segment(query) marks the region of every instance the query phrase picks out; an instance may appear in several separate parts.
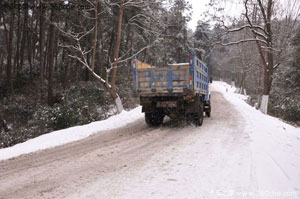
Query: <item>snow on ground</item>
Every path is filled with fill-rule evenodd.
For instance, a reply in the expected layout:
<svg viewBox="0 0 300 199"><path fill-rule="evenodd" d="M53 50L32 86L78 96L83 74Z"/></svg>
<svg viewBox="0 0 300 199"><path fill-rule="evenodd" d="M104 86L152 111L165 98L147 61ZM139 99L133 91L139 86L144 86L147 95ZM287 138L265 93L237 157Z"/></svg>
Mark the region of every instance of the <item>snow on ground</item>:
<svg viewBox="0 0 300 199"><path fill-rule="evenodd" d="M86 125L77 126L48 133L27 141L23 143L17 144L11 147L0 149L0 160L3 160L15 157L21 155L26 154L40 150L54 147L83 139L91 135L102 131L114 129L122 127L144 116L141 112L141 106L129 111L123 111L120 115L115 115L105 120L101 121L94 122Z"/></svg>
<svg viewBox="0 0 300 199"><path fill-rule="evenodd" d="M249 105L243 101L247 98L245 96L234 93L235 88L223 82L214 82L213 85L214 89L222 93L227 100L230 101L246 120L246 130L250 136L251 142L252 156L256 166L257 176L268 176L268 178L262 178L258 180L258 187L266 190L270 189L269 184L278 191L288 190L289 187L297 187L297 191L300 191L300 128L296 128L284 122L277 118L262 114L260 111Z"/></svg>
<svg viewBox="0 0 300 199"><path fill-rule="evenodd" d="M191 126L176 128L163 127L149 130L159 134L163 130L165 134L164 140L156 140L145 145L155 147L156 143L158 152L153 151L154 155L142 162L140 166L124 168L103 176L91 184L83 185L81 190L74 193L76 197L72 196L69 198L101 198L112 194L117 197L110 198L203 198L207 199L224 198L293 198L299 198L300 188L300 129L287 124L276 118L263 114L243 101L248 97L234 93L235 89L224 82L214 82L212 86L214 90L221 92L228 101L234 106L235 110L225 102L212 107L223 108L218 117L214 116L205 120L203 126L198 128ZM20 155L60 145L82 139L97 132L121 127L143 117L140 107L127 112L123 112L106 120L53 132L14 146L0 150L0 160L11 158Z"/></svg>
<svg viewBox="0 0 300 199"><path fill-rule="evenodd" d="M166 136L163 141L157 140L151 144L155 150L155 143L163 142L163 147L157 149L158 151L140 165L131 168L130 166L111 172L106 176L102 176L66 198L88 198L92 199L101 198L154 198L158 199L169 198L222 199L228 198L233 199L269 199L273 198L288 199L295 199L300 197L300 129L287 124L278 119L264 114L249 105L244 100L248 97L234 93L235 89L223 82L214 82L212 86L214 90L221 92L224 96L233 106L234 110L221 100L216 101L217 95L212 94L212 101L221 103L212 105L216 115L212 114L212 118L205 118L203 126L199 127L188 126L177 128L159 128L155 130L165 132Z"/></svg>

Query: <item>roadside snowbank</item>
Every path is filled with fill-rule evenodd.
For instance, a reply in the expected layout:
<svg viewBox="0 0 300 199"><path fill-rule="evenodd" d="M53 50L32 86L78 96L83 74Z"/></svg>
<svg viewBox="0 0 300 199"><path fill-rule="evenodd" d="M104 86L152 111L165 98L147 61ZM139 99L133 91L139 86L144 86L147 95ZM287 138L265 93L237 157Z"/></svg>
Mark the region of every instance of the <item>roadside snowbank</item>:
<svg viewBox="0 0 300 199"><path fill-rule="evenodd" d="M245 130L249 135L251 141L252 155L257 176L264 176L264 178L259 179L260 184L257 186L266 190L267 190L275 186L277 191L286 191L290 187L296 187L300 189L299 185L300 179L300 128L297 128L285 123L279 119L262 113L258 110L244 102L246 96L234 93L235 88L223 82L214 82L212 86L216 90L222 93L227 100L233 104L246 120L246 128Z"/></svg>
<svg viewBox="0 0 300 199"><path fill-rule="evenodd" d="M54 147L83 139L93 134L98 133L102 131L115 129L124 126L137 120L143 117L143 115L141 112L141 106L129 111L123 111L121 114L115 115L105 120L101 121L94 122L86 125L77 126L48 133L27 141L23 143L17 144L11 147L0 149L0 160L3 160L15 157L21 155L26 154L40 150Z"/></svg>

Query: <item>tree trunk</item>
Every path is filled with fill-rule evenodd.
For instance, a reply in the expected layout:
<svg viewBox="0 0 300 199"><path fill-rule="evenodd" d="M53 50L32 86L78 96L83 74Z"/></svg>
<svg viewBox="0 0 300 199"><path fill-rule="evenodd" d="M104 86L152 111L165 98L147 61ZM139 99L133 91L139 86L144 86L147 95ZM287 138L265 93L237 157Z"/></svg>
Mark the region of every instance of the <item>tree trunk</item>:
<svg viewBox="0 0 300 199"><path fill-rule="evenodd" d="M267 114L268 109L268 105L269 95L264 95L263 94L261 103L260 107L260 111L265 114Z"/></svg>
<svg viewBox="0 0 300 199"><path fill-rule="evenodd" d="M44 4L43 6L42 0L40 3L41 4L40 13L40 36L39 40L40 46L40 71L41 91L41 95L43 91L42 86L43 88L44 78L44 45L45 27L45 10L43 8Z"/></svg>
<svg viewBox="0 0 300 199"><path fill-rule="evenodd" d="M36 22L34 29L34 32L32 34L32 45L31 45L33 49L32 50L32 60L35 60L36 56L36 53L38 46L36 46L37 41L39 40L38 33L38 24L40 23L39 21L39 17L37 17ZM33 20L32 22L32 29L33 27Z"/></svg>
<svg viewBox="0 0 300 199"><path fill-rule="evenodd" d="M120 42L121 42L122 26L123 15L124 9L123 0L120 0L120 5L118 21L117 38L114 49L114 53L113 60L111 60L115 63L112 66L112 70L111 85L113 90L115 90L115 85L117 70L118 65L117 60L119 56Z"/></svg>
<svg viewBox="0 0 300 199"><path fill-rule="evenodd" d="M28 12L26 9L24 12L24 16L23 31L21 43L20 54L20 66L22 69L23 65L24 55L24 50L25 46L28 33L28 25L27 20L28 16ZM27 0L25 2L26 5L27 1Z"/></svg>
<svg viewBox="0 0 300 199"><path fill-rule="evenodd" d="M121 99L117 93L116 90L115 90L108 86L108 84L105 84L106 89L108 90L112 97L116 106L118 114L119 113L120 113L124 110L123 105Z"/></svg>
<svg viewBox="0 0 300 199"><path fill-rule="evenodd" d="M13 92L12 72L12 45L13 39L14 21L14 11L12 8L10 11L10 19L9 40L7 48L8 55L7 60L7 66L6 70L7 74L8 87L8 91Z"/></svg>
<svg viewBox="0 0 300 199"><path fill-rule="evenodd" d="M262 100L261 104L260 109L262 113L267 114L268 107L268 103L269 95L271 90L273 70L273 63L274 65L273 54L270 52L266 52L266 58L265 56L262 52L261 47L259 48L260 56L261 57L264 67L264 88ZM275 0L268 0L266 12L264 8L261 0L258 0L259 6L261 10L263 17L265 25L265 30L267 34L267 39L268 47L272 48L273 46L272 41L273 43L273 35L272 31L271 20L273 8L273 1Z"/></svg>
<svg viewBox="0 0 300 199"><path fill-rule="evenodd" d="M68 78L69 70L70 60L67 55L68 51L64 48L63 49L63 59L62 57L63 62L66 61L66 64L62 64L63 68L63 89L66 90L68 82ZM65 23L65 27L64 28L66 32L68 29L68 21L67 23L68 18L67 17L64 19Z"/></svg>
<svg viewBox="0 0 300 199"><path fill-rule="evenodd" d="M244 81L245 83L246 74L244 70L242 72L241 80L238 90L239 88L239 94L242 94L244 87L245 89L244 83L245 85Z"/></svg>
<svg viewBox="0 0 300 199"><path fill-rule="evenodd" d="M66 63L66 64L64 68L64 73L63 82L63 86L64 90L66 90L68 81L69 68L70 62L68 57Z"/></svg>
<svg viewBox="0 0 300 199"><path fill-rule="evenodd" d="M48 105L51 106L54 104L53 84L53 80L54 64L54 47L55 35L54 30L55 32L54 26L52 23L50 24L49 33L49 37L48 42L49 40L48 55L49 55L48 60L48 67L49 65L48 74ZM52 9L51 12L50 22L53 22L54 22L55 14L55 9Z"/></svg>
<svg viewBox="0 0 300 199"><path fill-rule="evenodd" d="M32 48L30 38L29 36L27 42L28 44L27 45L28 47L27 56L30 67L30 79L32 83L33 81L33 72L32 59L31 61L32 57L32 52L31 54Z"/></svg>
<svg viewBox="0 0 300 199"><path fill-rule="evenodd" d="M27 41L26 39L27 43L27 58L30 68L30 81L33 82L33 69L32 61L33 57L32 56L34 49L35 51L34 46L35 46L34 39L33 26L33 22L32 22L28 24L27 25ZM36 22L37 24L37 21Z"/></svg>
<svg viewBox="0 0 300 199"><path fill-rule="evenodd" d="M4 74L3 73L3 63L4 55L1 54L0 57L0 75Z"/></svg>
<svg viewBox="0 0 300 199"><path fill-rule="evenodd" d="M111 67L110 66L110 61L113 61L113 48L115 41L115 30L113 27L111 34L110 41L109 50L107 62L107 68Z"/></svg>
<svg viewBox="0 0 300 199"><path fill-rule="evenodd" d="M21 25L20 20L21 22L20 16L20 12L22 11L18 10L17 21L17 38L16 45L17 43L16 50L14 61L13 73L17 72L18 74L20 69L19 60L20 44L20 38L21 36L20 31L21 33L20 23Z"/></svg>
<svg viewBox="0 0 300 199"><path fill-rule="evenodd" d="M271 68L269 64L273 62L273 57L268 59L269 60L268 65L268 69L266 70L264 70L264 87L262 100L261 104L260 109L262 113L267 114L268 109L268 105L269 95L271 90L272 80L273 82L272 73L273 73ZM271 67L273 67L273 64L271 64ZM272 60L270 60L271 58Z"/></svg>
<svg viewBox="0 0 300 199"><path fill-rule="evenodd" d="M9 38L8 33L8 31L6 25L5 17L4 16L2 12L0 16L0 22L1 20L1 16L3 20L4 34L5 40L4 42L7 46L9 42L8 36ZM2 57L1 55L2 58L0 63L1 65L1 74L3 74L5 69L4 68L4 62L3 64L4 60L4 56L5 57L4 53L6 52L2 51L1 53Z"/></svg>
<svg viewBox="0 0 300 199"><path fill-rule="evenodd" d="M8 36L8 30L7 30L5 17L3 12L2 11L1 16L3 20L4 34L5 39L5 43L8 44L9 43L8 39L9 41ZM1 22L1 17L0 20Z"/></svg>
<svg viewBox="0 0 300 199"><path fill-rule="evenodd" d="M118 94L115 100L115 103L117 108L117 112L120 113L124 110L124 108L120 97L119 96Z"/></svg>
<svg viewBox="0 0 300 199"><path fill-rule="evenodd" d="M44 61L43 65L44 71L44 77L47 81L48 76L47 78L48 74L49 64L48 58L49 60L49 40L50 36L49 38L49 33L47 35L45 38L45 43L46 45L44 53ZM48 33L49 32L49 30L48 28Z"/></svg>
<svg viewBox="0 0 300 199"><path fill-rule="evenodd" d="M54 72L58 72L59 71L58 56L59 49L58 46L58 38L56 35L55 40L55 46L54 47L55 51L54 49L55 55L54 53L55 57L54 55L55 58L54 67Z"/></svg>
<svg viewBox="0 0 300 199"><path fill-rule="evenodd" d="M106 71L105 72L105 68L103 67L105 64L104 58L105 58L104 54L105 54L104 50L105 48L104 35L105 29L104 24L101 23L102 21L98 19L99 21L98 20L99 28L99 35L98 33L99 37L98 40L100 45L99 46L98 53L99 51L99 56L98 56L100 61L99 62L99 70L100 76L104 76ZM100 6L100 10L101 12L101 8Z"/></svg>
<svg viewBox="0 0 300 199"><path fill-rule="evenodd" d="M122 24L124 9L123 0L120 0L120 6L118 20L117 38L114 49L114 55L113 59L114 65L113 63L112 68L111 87L111 92L113 100L114 100L117 107L118 113L121 113L123 110L123 106L120 98L116 91L116 84L115 86L117 71L118 64L117 60L119 56L119 52L121 40L122 28Z"/></svg>
<svg viewBox="0 0 300 199"><path fill-rule="evenodd" d="M119 52L121 40L122 28L122 24L124 9L124 5L123 0L120 0L120 4L118 20L117 37L114 47L114 53L112 63L113 61L112 69L111 86L108 85L108 78L104 84L105 87L109 92L117 108L118 113L121 113L123 110L123 106L120 98L116 91L115 82L116 75L117 73L117 69L118 63L116 62L119 56ZM98 3L96 6L95 17L96 15L95 28L94 47L93 51L91 67L90 70L94 76L98 79L97 75L94 71L95 55L97 41L98 23ZM112 36L112 42L113 40L113 34Z"/></svg>
<svg viewBox="0 0 300 199"><path fill-rule="evenodd" d="M85 70L84 81L89 81L89 74L90 76L89 72L90 73L88 69L86 67ZM86 58L89 65L90 65L90 57L89 53L87 53Z"/></svg>

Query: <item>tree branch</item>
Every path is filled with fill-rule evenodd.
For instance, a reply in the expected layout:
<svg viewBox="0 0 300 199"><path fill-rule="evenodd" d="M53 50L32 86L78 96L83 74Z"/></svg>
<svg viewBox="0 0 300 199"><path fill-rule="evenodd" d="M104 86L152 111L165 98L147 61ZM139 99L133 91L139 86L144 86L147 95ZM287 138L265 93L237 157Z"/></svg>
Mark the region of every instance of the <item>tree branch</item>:
<svg viewBox="0 0 300 199"><path fill-rule="evenodd" d="M248 42L260 42L266 44L267 44L267 42L263 40L255 38L249 38L251 39L246 39L233 42L226 43L226 44L219 42L215 43L216 45L227 46L238 44Z"/></svg>

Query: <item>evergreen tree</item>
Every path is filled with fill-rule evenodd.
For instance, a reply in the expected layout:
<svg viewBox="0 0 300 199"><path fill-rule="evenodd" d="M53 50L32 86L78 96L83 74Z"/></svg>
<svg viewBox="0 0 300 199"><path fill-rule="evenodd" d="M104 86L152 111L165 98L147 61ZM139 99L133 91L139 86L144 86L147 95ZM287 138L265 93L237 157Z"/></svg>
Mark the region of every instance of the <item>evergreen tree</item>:
<svg viewBox="0 0 300 199"><path fill-rule="evenodd" d="M275 76L274 89L272 93L272 97L273 109L274 113L281 115L287 120L294 121L300 121L300 94L299 96L300 90L300 47L299 42L300 44L300 26L299 26L294 37L291 42L288 50L286 54L287 61L284 64L281 71Z"/></svg>

